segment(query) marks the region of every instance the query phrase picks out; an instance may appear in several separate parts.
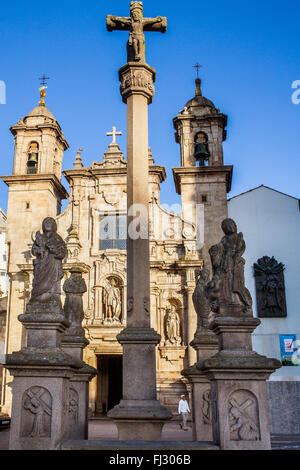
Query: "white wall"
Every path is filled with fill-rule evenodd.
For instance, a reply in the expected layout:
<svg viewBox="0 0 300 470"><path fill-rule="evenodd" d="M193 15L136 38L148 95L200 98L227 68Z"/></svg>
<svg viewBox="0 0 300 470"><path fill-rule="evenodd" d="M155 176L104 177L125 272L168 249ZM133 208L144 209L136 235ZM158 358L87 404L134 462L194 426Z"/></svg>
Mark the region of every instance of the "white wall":
<svg viewBox="0 0 300 470"><path fill-rule="evenodd" d="M265 187L260 187L247 193L238 196L228 201L229 217L236 221L239 231L243 232L246 245L246 250L244 257L246 261L245 270L245 278L246 286L250 290L253 300L253 314L257 316L255 285L255 280L253 272L253 264L260 258L264 256L274 257L278 262L282 262L285 266L284 276L285 280L287 309L287 318L261 318L261 324L253 334L253 346L256 351L261 354L281 359L279 338L279 334L297 334L297 339L300 340L300 219L299 200ZM284 376L286 380L300 380L300 366L285 366L272 375L271 379L278 380Z"/></svg>

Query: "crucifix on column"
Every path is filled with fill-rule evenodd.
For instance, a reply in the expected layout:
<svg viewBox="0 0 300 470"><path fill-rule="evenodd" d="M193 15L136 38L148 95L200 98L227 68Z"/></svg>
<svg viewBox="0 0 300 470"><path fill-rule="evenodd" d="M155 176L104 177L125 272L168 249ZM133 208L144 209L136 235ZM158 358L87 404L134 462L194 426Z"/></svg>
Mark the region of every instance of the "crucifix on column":
<svg viewBox="0 0 300 470"><path fill-rule="evenodd" d="M169 410L162 406L157 399L156 382L156 346L160 341L160 335L151 327L149 239L149 195L148 124L148 106L152 101L154 93L155 70L145 63L145 42L144 31L166 31L167 20L163 17L151 18L143 18L143 2L133 1L130 5L130 19L107 15L107 27L108 31L119 30L130 31L128 45L128 63L119 69L120 89L123 100L127 105L127 270L127 319L126 328L116 337L123 347L123 393L121 403L109 411L109 415L117 423L120 440L160 440L162 427L166 420L172 418ZM133 230L138 219L138 231Z"/></svg>
<svg viewBox="0 0 300 470"><path fill-rule="evenodd" d="M145 40L144 31L156 31L165 33L167 29L167 18L159 16L155 18L143 18L143 3L139 1L133 1L130 5L130 17L121 17L110 15L107 16L107 30L110 31L116 30L123 31L130 31L127 46L127 61L130 62L134 61L137 62L145 62Z"/></svg>

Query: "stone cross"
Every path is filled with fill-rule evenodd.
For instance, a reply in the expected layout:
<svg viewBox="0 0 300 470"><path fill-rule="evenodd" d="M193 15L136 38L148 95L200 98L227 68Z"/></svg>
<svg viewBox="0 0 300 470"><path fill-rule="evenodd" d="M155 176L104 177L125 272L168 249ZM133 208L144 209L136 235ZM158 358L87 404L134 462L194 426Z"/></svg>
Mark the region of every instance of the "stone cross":
<svg viewBox="0 0 300 470"><path fill-rule="evenodd" d="M127 46L127 58L128 62L145 62L145 40L144 31L156 31L165 33L167 28L167 17L143 18L143 3L139 1L132 1L130 4L130 17L120 17L111 15L107 15L107 20L106 22L108 31L112 31L116 30L123 31L130 31Z"/></svg>
<svg viewBox="0 0 300 470"><path fill-rule="evenodd" d="M149 183L148 106L152 101L154 93L155 70L145 63L145 45L144 30L166 32L166 18L143 18L143 9L142 2L131 2L131 18L107 17L107 30L130 30L128 45L128 63L119 70L120 88L123 101L127 106L127 234L127 327L116 337L123 347L123 397L119 405L110 410L108 415L117 423L119 440L145 440L159 441L164 422L171 418L171 413L158 402L156 395L156 347L161 338L150 325L150 273L149 250ZM133 228L137 219L139 228L136 233Z"/></svg>
<svg viewBox="0 0 300 470"><path fill-rule="evenodd" d="M116 144L116 136L121 135L122 135L122 132L118 132L116 131L116 127L113 126L112 128L112 132L107 132L106 135L108 136L112 136L113 138L112 142L110 143L112 144Z"/></svg>

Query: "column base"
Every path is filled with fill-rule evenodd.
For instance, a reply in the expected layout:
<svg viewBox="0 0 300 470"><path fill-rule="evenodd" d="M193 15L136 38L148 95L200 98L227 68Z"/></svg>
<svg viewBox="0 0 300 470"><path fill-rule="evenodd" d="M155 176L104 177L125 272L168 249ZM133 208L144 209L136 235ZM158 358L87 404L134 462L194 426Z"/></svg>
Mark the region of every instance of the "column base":
<svg viewBox="0 0 300 470"><path fill-rule="evenodd" d="M168 409L164 407L156 400L121 400L120 404L113 408L108 414L109 417L113 419L117 426L118 430L118 440L151 441L160 441L162 436L162 429L164 424L172 417L172 413Z"/></svg>

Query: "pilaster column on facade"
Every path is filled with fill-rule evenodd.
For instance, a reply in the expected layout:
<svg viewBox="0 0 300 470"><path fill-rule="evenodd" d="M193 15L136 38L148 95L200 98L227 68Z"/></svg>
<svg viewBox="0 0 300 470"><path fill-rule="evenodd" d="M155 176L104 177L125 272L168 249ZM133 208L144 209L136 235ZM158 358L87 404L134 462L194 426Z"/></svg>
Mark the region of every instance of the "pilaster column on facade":
<svg viewBox="0 0 300 470"><path fill-rule="evenodd" d="M123 397L120 403L109 412L109 416L117 423L119 440L160 440L163 425L165 421L171 418L171 413L157 401L156 392L156 345L160 342L160 337L150 325L150 272L149 249L149 182L148 139L148 106L152 101L154 90L155 71L145 63L129 62L119 70L122 97L127 106L127 225L128 229L127 248L127 327L116 337L123 347ZM139 215L140 237L136 239L131 232L133 228L133 219Z"/></svg>
<svg viewBox="0 0 300 470"><path fill-rule="evenodd" d="M185 287L187 299L187 319L186 317L187 324L187 328L186 332L187 336L188 354L188 362L189 366L195 363L196 359L197 359L195 350L192 348L191 343L194 337L194 334L196 330L197 324L197 317L194 306L192 297L195 289L195 281L191 277L192 273L188 269L187 275L189 279L186 282L186 287Z"/></svg>

